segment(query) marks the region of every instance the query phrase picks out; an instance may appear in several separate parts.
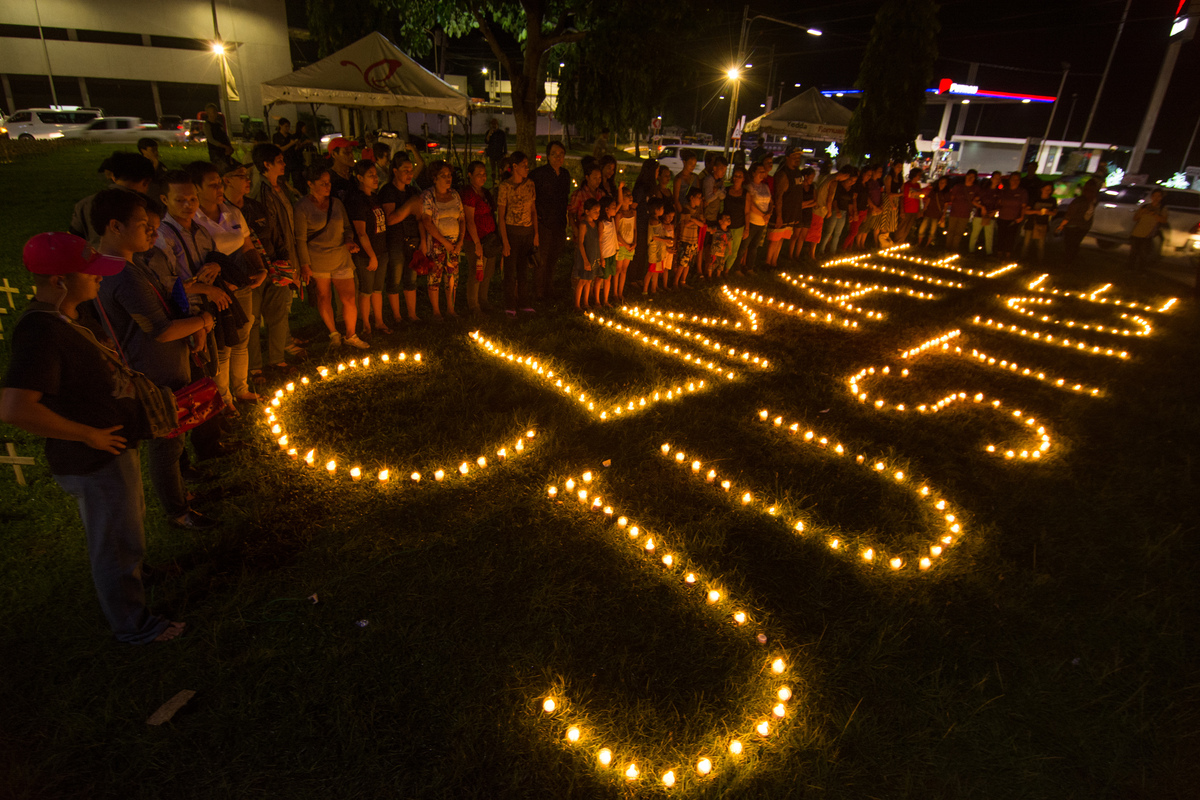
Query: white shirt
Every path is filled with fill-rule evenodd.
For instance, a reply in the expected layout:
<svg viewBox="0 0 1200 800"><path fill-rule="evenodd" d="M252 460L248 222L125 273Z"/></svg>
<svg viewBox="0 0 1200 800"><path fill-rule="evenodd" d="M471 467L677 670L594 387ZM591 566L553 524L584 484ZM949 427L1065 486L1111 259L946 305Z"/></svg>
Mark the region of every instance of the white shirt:
<svg viewBox="0 0 1200 800"><path fill-rule="evenodd" d="M202 210L197 210L193 220L203 227L212 236L217 250L225 255L231 255L242 249L248 236L248 227L240 210L223 200L219 207L219 217L215 221L206 216Z"/></svg>

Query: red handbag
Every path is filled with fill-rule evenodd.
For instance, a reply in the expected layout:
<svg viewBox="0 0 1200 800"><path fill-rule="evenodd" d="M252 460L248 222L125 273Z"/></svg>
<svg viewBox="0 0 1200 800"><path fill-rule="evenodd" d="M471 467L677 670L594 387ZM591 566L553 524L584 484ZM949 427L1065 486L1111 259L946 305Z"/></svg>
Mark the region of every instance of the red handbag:
<svg viewBox="0 0 1200 800"><path fill-rule="evenodd" d="M429 258L423 250L417 248L413 253L409 261L409 267L415 274L423 276L428 275L435 265L433 261Z"/></svg>

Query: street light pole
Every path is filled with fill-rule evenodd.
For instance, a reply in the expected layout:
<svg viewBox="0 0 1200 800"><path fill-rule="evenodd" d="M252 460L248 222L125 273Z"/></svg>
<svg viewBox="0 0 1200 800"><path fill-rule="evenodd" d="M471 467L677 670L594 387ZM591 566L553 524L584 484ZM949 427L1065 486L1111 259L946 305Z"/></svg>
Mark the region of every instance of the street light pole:
<svg viewBox="0 0 1200 800"><path fill-rule="evenodd" d="M1083 133L1080 139L1080 149L1084 149L1097 108L1123 31L1132 0L1127 0L1117 31L1115 38L1104 69L1098 89L1084 127Z"/></svg>
<svg viewBox="0 0 1200 800"><path fill-rule="evenodd" d="M1051 132L1051 127L1053 123L1058 105L1061 99L1066 80L1069 73L1070 65L1068 62L1063 62L1063 74L1059 89L1056 95L1051 112L1042 141L1039 145L1037 156L1037 161L1040 170L1042 153Z"/></svg>
<svg viewBox="0 0 1200 800"><path fill-rule="evenodd" d="M727 75L733 83L733 88L730 105L727 117L726 134L724 145L724 155L728 159L731 146L732 134L738 101L742 65L745 59L745 51L749 18L749 6L745 5L743 13L736 65L728 71Z"/></svg>

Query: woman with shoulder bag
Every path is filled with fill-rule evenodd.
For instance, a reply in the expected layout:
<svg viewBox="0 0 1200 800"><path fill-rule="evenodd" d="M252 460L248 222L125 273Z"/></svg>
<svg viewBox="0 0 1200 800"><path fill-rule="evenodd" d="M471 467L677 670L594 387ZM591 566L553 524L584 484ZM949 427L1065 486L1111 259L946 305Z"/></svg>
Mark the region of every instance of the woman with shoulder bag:
<svg viewBox="0 0 1200 800"><path fill-rule="evenodd" d="M413 256L423 245L421 219L423 202L421 192L413 184L415 164L403 155L396 155L389 164L391 179L379 192L378 199L384 210L387 225L386 238L389 257L386 289L394 321L398 324L402 320L399 301L400 291L403 290L408 322L414 323L419 321L416 310L417 273L413 269Z"/></svg>
<svg viewBox="0 0 1200 800"><path fill-rule="evenodd" d="M317 309L329 332L331 347L339 347L343 342L359 349L366 349L370 346L356 335L357 315L354 266L350 255L359 251L348 216L341 201L331 196L332 184L330 170L323 165L316 165L308 174L309 193L297 203L295 216L297 253L300 260L300 279L303 284L311 279L315 282ZM338 332L332 306L332 292L337 291L346 328L345 338Z"/></svg>
<svg viewBox="0 0 1200 800"><path fill-rule="evenodd" d="M469 309L474 316L489 313L488 291L491 284L497 257L502 250L493 210L494 204L492 197L485 187L488 176L486 166L480 161L474 161L467 168L468 186L461 192L465 213L467 236L464 242L463 254L467 273L467 300Z"/></svg>

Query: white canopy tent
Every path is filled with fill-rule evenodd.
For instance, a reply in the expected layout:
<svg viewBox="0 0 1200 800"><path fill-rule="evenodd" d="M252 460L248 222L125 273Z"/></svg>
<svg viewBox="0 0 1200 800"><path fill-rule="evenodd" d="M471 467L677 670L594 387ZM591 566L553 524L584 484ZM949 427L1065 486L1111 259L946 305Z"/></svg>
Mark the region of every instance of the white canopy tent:
<svg viewBox="0 0 1200 800"><path fill-rule="evenodd" d="M845 138L852 111L823 95L815 88L810 88L768 113L748 122L745 126L745 132L774 134L821 141L841 141Z"/></svg>
<svg viewBox="0 0 1200 800"><path fill-rule="evenodd" d="M437 113L467 118L469 111L469 101L467 97L417 63L381 34L373 32L360 40L315 63L261 85L264 104L284 103L325 104L348 108Z"/></svg>

